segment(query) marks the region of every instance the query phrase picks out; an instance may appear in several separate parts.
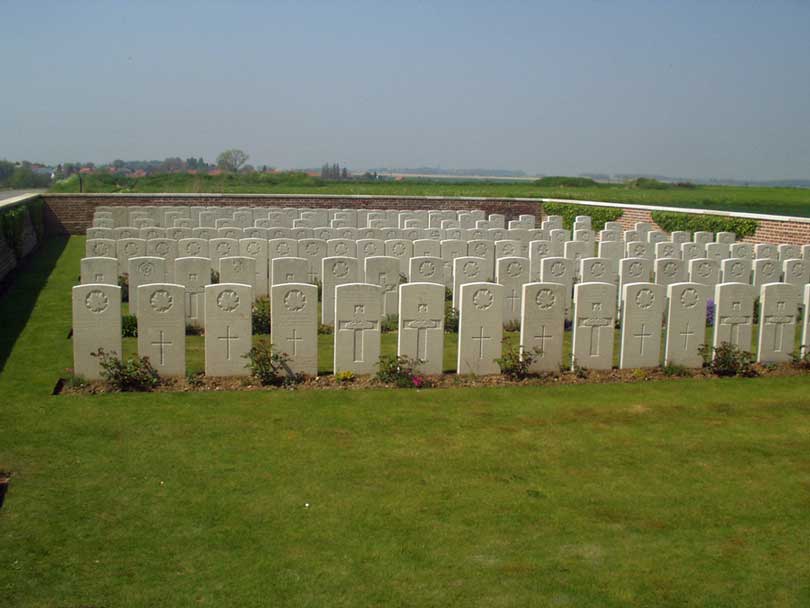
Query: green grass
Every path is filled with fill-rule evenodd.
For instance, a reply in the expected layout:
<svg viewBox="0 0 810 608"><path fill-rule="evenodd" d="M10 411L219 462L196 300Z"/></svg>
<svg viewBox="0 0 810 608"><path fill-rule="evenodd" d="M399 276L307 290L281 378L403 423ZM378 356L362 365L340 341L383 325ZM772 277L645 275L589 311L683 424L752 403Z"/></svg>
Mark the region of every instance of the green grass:
<svg viewBox="0 0 810 608"><path fill-rule="evenodd" d="M83 249L80 239L50 242L0 303L4 323L0 339L1 467L16 471L0 520L0 590L3 606L537 606L807 606L810 601L810 384L807 377L682 381L613 385L473 389L336 391L48 396L56 378L70 363L70 292Z"/></svg>
<svg viewBox="0 0 810 608"><path fill-rule="evenodd" d="M680 207L685 207L784 215L810 216L810 189L770 187L720 186L700 186L692 188L671 187L664 189L634 187L622 184L601 184L595 187L542 187L529 182L482 182L408 179L398 182L328 182L300 174L268 176L195 176L179 174L133 179L113 178L109 176L92 176L85 178L85 192L171 192L313 194L412 196L526 197L541 197ZM54 185L51 192L78 192L78 179L72 178Z"/></svg>

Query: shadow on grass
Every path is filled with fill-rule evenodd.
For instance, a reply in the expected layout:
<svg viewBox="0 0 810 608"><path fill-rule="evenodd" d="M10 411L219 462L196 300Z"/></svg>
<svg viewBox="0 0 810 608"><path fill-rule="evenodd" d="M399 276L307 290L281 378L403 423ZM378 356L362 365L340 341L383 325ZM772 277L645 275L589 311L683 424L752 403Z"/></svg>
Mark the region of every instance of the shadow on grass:
<svg viewBox="0 0 810 608"><path fill-rule="evenodd" d="M68 242L68 237L54 236L49 238L14 270L6 279L6 284L0 294L0 372L1 374L18 338L26 325L39 296Z"/></svg>

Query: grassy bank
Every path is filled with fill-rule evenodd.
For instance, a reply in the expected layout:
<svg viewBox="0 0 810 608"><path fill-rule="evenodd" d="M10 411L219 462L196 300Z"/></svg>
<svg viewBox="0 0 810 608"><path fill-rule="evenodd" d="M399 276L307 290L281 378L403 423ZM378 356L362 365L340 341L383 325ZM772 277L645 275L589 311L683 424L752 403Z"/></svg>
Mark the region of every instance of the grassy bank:
<svg viewBox="0 0 810 608"><path fill-rule="evenodd" d="M618 184L598 184L577 186L545 185L522 182L505 183L460 181L454 182L409 179L397 182L328 182L301 174L196 176L183 174L175 174L132 179L107 176L84 176L84 192L123 192L146 193L164 192L219 193L321 194L407 196L531 197L540 197L699 208L785 215L810 216L810 189L765 187L713 186L680 187L673 185L664 188ZM54 186L51 192L79 192L79 183L75 176Z"/></svg>
<svg viewBox="0 0 810 608"><path fill-rule="evenodd" d="M70 363L70 288L76 278L84 239L52 240L0 302L4 324L0 339L0 411L4 432L0 447L0 468L16 472L0 520L3 605L13 606L529 606L807 606L810 600L810 398L808 377L710 380L560 387L228 393L121 394L50 397L54 381Z"/></svg>

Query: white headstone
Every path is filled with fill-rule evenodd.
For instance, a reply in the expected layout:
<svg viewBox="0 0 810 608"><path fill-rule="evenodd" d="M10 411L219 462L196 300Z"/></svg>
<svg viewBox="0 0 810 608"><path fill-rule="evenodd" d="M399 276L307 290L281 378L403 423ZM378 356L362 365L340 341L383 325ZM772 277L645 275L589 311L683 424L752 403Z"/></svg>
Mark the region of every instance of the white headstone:
<svg viewBox="0 0 810 608"><path fill-rule="evenodd" d="M278 284L291 283L309 283L309 263L305 258L291 257L279 257L272 260L272 272Z"/></svg>
<svg viewBox="0 0 810 608"><path fill-rule="evenodd" d="M730 258L721 262L721 278L722 282L731 283L739 283L750 284L752 273L752 260L747 258Z"/></svg>
<svg viewBox="0 0 810 608"><path fill-rule="evenodd" d="M76 375L92 380L101 378L101 370L98 359L90 354L101 348L107 353L122 356L121 321L121 288L115 285L101 284L85 284L72 287L72 318L73 368Z"/></svg>
<svg viewBox="0 0 810 608"><path fill-rule="evenodd" d="M399 262L398 258L387 256L373 256L365 258L365 270L364 274L367 283L380 286L382 293L382 316L396 315L398 310L398 299L399 293L398 288L400 283Z"/></svg>
<svg viewBox="0 0 810 608"><path fill-rule="evenodd" d="M439 284L445 286L444 267L444 262L440 257L422 256L411 258L409 274L411 282L425 282Z"/></svg>
<svg viewBox="0 0 810 608"><path fill-rule="evenodd" d="M118 285L118 260L114 257L86 257L81 260L80 267L80 280L81 284L99 284Z"/></svg>
<svg viewBox="0 0 810 608"><path fill-rule="evenodd" d="M729 343L745 351L751 351L753 321L754 291L750 285L738 283L723 283L716 286L714 299L716 308L715 317L715 328L712 347L716 348L725 343Z"/></svg>
<svg viewBox="0 0 810 608"><path fill-rule="evenodd" d="M661 330L666 298L666 291L663 285L651 283L633 283L624 285L622 316L620 362L620 369L658 367L660 363L661 343Z"/></svg>
<svg viewBox="0 0 810 608"><path fill-rule="evenodd" d="M352 258L335 256L324 258L322 264L322 323L333 326L335 322L335 290L337 286L357 282L359 275L359 263L357 258Z"/></svg>
<svg viewBox="0 0 810 608"><path fill-rule="evenodd" d="M521 351L533 353L535 358L528 370L534 373L558 371L562 363L564 336L566 286L561 284L534 282L523 285L520 338Z"/></svg>
<svg viewBox="0 0 810 608"><path fill-rule="evenodd" d="M129 295L129 310L130 314L137 316L138 312L138 287L151 283L161 283L166 281L166 261L162 258L151 256L140 256L129 259L128 285Z"/></svg>
<svg viewBox="0 0 810 608"><path fill-rule="evenodd" d="M235 239L225 238L214 238L209 241L209 259L211 260L212 270L219 272L219 262L221 258L235 256L239 255L239 241Z"/></svg>
<svg viewBox="0 0 810 608"><path fill-rule="evenodd" d="M753 265L753 278L752 283L755 288L757 293L759 293L759 288L763 285L769 283L779 282L781 275L781 267L778 260L767 257L754 260Z"/></svg>
<svg viewBox="0 0 810 608"><path fill-rule="evenodd" d="M486 282L463 284L460 290L460 304L457 369L457 374L472 374L479 375L496 374L500 372L500 367L496 361L501 355L501 344L503 332L502 310L503 300L503 288L497 284Z"/></svg>
<svg viewBox="0 0 810 608"><path fill-rule="evenodd" d="M152 283L138 287L138 312L137 316L138 334L138 352L141 357L147 357L154 368L161 376L181 376L185 374L185 290L182 285L166 283Z"/></svg>
<svg viewBox="0 0 810 608"><path fill-rule="evenodd" d="M613 364L613 345L617 298L616 285L608 283L581 283L574 287L574 301L575 313L572 343L573 364L586 369L611 369Z"/></svg>
<svg viewBox="0 0 810 608"><path fill-rule="evenodd" d="M716 260L708 258L697 258L689 261L689 277L692 282L708 286L713 289L715 285L720 282L720 265Z"/></svg>
<svg viewBox="0 0 810 608"><path fill-rule="evenodd" d="M288 365L293 372L317 377L318 367L318 309L317 286L298 282L278 283L271 290L271 335L274 351L285 353L289 357ZM301 260L306 267L307 261L300 258L276 258L274 265L290 259Z"/></svg>
<svg viewBox="0 0 810 608"><path fill-rule="evenodd" d="M358 374L371 374L376 372L378 368L380 352L382 303L382 293L380 287L376 285L360 283L341 284L336 287L334 346L334 373L348 371Z"/></svg>
<svg viewBox="0 0 810 608"><path fill-rule="evenodd" d="M185 290L185 316L187 323L194 324L202 328L204 321L204 287L210 283L211 277L210 259L202 257L182 257L175 260L175 279L178 284L183 286Z"/></svg>
<svg viewBox="0 0 810 608"><path fill-rule="evenodd" d="M496 280L503 288L504 301L503 306L503 323L512 322L520 320L523 285L530 281L529 270L529 259L522 257L505 257L497 259L496 270Z"/></svg>
<svg viewBox="0 0 810 608"><path fill-rule="evenodd" d="M772 283L761 286L761 302L757 358L758 363L785 363L791 361L794 347L799 298L795 287L786 283Z"/></svg>
<svg viewBox="0 0 810 608"><path fill-rule="evenodd" d="M667 286L668 301L667 316L667 331L665 353L665 363L669 365L677 365L692 368L700 368L703 364L703 358L700 352L700 347L705 344L707 308L707 297L710 292L706 286L695 283L682 282Z"/></svg>
<svg viewBox="0 0 810 608"><path fill-rule="evenodd" d="M461 256L453 259L453 293L452 302L454 309L459 307L460 288L462 284L483 282L491 280L491 276L486 272L486 259L468 256Z"/></svg>
<svg viewBox="0 0 810 608"><path fill-rule="evenodd" d="M444 335L444 286L434 283L415 282L399 285L399 309L398 356L405 356L420 361L419 369L427 374L441 374L443 369Z"/></svg>
<svg viewBox="0 0 810 608"><path fill-rule="evenodd" d="M252 347L252 314L253 292L250 285L229 283L221 283L205 286L205 373L209 376L244 376L250 374L245 357Z"/></svg>
<svg viewBox="0 0 810 608"><path fill-rule="evenodd" d="M252 284L255 286L255 297L269 296L269 263L268 240L259 238L245 238L240 241L240 255L252 258L255 263L255 277Z"/></svg>

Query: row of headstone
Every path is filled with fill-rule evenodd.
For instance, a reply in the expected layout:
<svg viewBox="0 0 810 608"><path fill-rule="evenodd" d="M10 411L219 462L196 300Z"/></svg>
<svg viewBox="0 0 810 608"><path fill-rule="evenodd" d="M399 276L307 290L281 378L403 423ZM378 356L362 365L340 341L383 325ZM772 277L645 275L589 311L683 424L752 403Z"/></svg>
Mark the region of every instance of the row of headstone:
<svg viewBox="0 0 810 608"><path fill-rule="evenodd" d="M527 214L507 222L505 214L487 214L480 210L415 210L336 208L325 209L261 207L147 206L100 207L95 208L92 227L105 228L134 227L139 228L240 228L262 227L297 228L365 228L382 227L409 228L470 229L482 226L487 228L526 227L534 228L536 216Z"/></svg>
<svg viewBox="0 0 810 608"><path fill-rule="evenodd" d="M613 365L616 318L621 313L619 368L643 368L660 366L663 340L665 363L691 367L702 366L701 346L706 342L707 297L715 296L713 347L728 343L750 352L754 325L755 289L736 282L717 285L713 291L700 283L676 283L665 287L654 283L631 283L624 286L623 306L619 314L615 283L585 282L575 286L571 362L564 362L563 351L566 311L566 287L558 282L525 283L521 288L520 347L535 354L531 371L552 371L567 363L587 369L610 369ZM204 286L205 368L207 376L247 375L245 358L252 345L251 308L254 296L252 286L235 282ZM379 285L351 282L335 286L333 371L374 374L379 360L384 293ZM186 289L181 285L162 282L137 286L138 354L148 357L161 376L183 375L185 368ZM457 374L497 374L503 334L503 311L509 300L505 285L482 281L460 285ZM90 354L101 348L110 353L121 354L121 288L107 284L84 284L72 288L74 373L92 379L100 377L99 361ZM398 286L398 354L421 361L424 373L441 373L444 348L444 286L435 283L409 283ZM310 375L318 374L317 287L304 283L275 284L271 293L271 336L274 348L288 355L291 370ZM793 352L800 301L793 285L772 282L761 287L757 361L764 363L789 361ZM803 292L802 348L810 340L810 285Z"/></svg>

